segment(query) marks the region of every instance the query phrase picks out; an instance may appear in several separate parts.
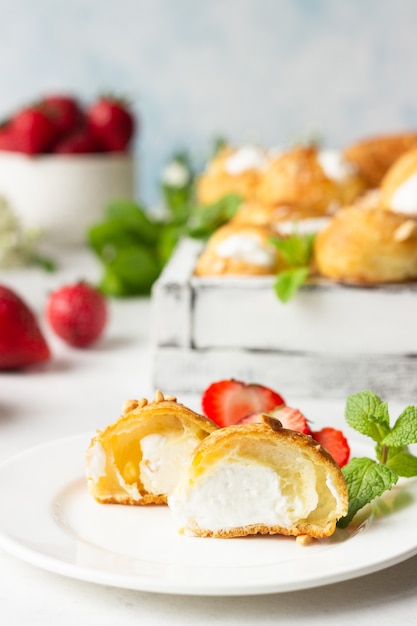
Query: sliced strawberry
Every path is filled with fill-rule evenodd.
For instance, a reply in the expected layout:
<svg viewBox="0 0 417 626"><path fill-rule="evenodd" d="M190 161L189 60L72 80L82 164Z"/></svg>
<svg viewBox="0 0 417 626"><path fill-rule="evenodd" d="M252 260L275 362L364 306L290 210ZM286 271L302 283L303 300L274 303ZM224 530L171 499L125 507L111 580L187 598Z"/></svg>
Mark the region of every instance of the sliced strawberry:
<svg viewBox="0 0 417 626"><path fill-rule="evenodd" d="M279 420L284 428L297 431L306 434L311 434L307 419L299 410L288 406L278 406L268 413Z"/></svg>
<svg viewBox="0 0 417 626"><path fill-rule="evenodd" d="M350 448L347 440L342 431L339 430L332 427L325 427L318 431L311 432L312 437L324 448L328 451L341 468L348 462L350 455Z"/></svg>
<svg viewBox="0 0 417 626"><path fill-rule="evenodd" d="M262 416L266 414L262 412L255 412L257 413L252 413L245 416L238 421L237 424L245 424L258 423L262 423L263 421Z"/></svg>
<svg viewBox="0 0 417 626"><path fill-rule="evenodd" d="M297 431L306 434L311 434L311 432L307 420L303 414L297 409L292 408L286 405L281 405L267 412L257 412L248 415L239 420L239 424L263 422L262 415L266 414L279 420L284 428Z"/></svg>
<svg viewBox="0 0 417 626"><path fill-rule="evenodd" d="M276 407L285 403L281 395L269 388L258 384L248 384L233 379L216 382L210 385L204 392L202 398L202 407L203 411L207 417L222 427L237 423L244 417L252 413L268 412Z"/></svg>

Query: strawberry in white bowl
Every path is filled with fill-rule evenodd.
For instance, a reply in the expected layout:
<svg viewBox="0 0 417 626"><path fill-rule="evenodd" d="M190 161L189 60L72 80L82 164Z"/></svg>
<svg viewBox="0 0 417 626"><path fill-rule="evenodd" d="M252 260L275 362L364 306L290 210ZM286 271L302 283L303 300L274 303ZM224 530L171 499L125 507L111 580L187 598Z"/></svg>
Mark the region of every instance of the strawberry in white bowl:
<svg viewBox="0 0 417 626"><path fill-rule="evenodd" d="M134 112L125 102L110 96L97 98L90 106L83 106L78 99L71 95L58 93L45 95L39 101L16 110L0 127L0 192L14 209L25 228L40 229L46 238L59 244L79 245L85 242L88 228L101 220L105 206L112 200L120 198L133 199L135 191L135 172L133 154L133 147L138 125Z"/></svg>

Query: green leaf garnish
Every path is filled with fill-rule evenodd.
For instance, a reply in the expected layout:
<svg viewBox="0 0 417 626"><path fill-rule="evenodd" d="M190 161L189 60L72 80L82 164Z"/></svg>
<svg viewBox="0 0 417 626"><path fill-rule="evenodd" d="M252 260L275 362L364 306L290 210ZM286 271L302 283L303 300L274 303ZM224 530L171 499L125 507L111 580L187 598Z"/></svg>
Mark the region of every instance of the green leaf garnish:
<svg viewBox="0 0 417 626"><path fill-rule="evenodd" d="M302 285L306 283L310 275L311 271L310 265L313 253L315 234L309 234L301 235L295 232L291 236L283 238L272 238L271 241L278 249L284 261L288 267L277 274L274 286L275 292L279 299L284 303L292 299L296 294Z"/></svg>
<svg viewBox="0 0 417 626"><path fill-rule="evenodd" d="M307 234L301 235L295 232L292 235L285 238L272 238L271 241L277 247L286 263L293 268L308 266L312 258L315 234Z"/></svg>
<svg viewBox="0 0 417 626"><path fill-rule="evenodd" d="M345 413L345 419L350 426L362 434L371 437L375 442L381 442L389 431L389 416L387 406L376 394L371 391L363 391L358 393L350 395L347 399Z"/></svg>
<svg viewBox="0 0 417 626"><path fill-rule="evenodd" d="M396 472L384 465L379 464L375 461L366 457L354 458L346 465L342 468L342 472L345 478L348 490L349 498L349 506L347 515L338 521L338 526L343 528L347 526L358 511L377 497L381 495L387 490L391 489L393 485L397 482L398 476Z"/></svg>
<svg viewBox="0 0 417 626"><path fill-rule="evenodd" d="M371 438L375 443L375 461L366 457L360 458L353 458L341 469L347 483L349 504L348 514L337 522L339 527L346 527L360 509L374 500L397 483L399 476L409 478L417 475L417 457L410 452L407 446L417 442L417 406L409 406L399 416L393 426L390 425L390 417L387 403L383 402L374 392L366 390L349 396L346 401L345 416L347 424L362 434Z"/></svg>
<svg viewBox="0 0 417 626"><path fill-rule="evenodd" d="M191 237L199 239L206 239L216 230L221 226L229 221L235 214L243 199L238 194L227 194L213 204L202 206L194 206L191 210L187 226L187 234Z"/></svg>
<svg viewBox="0 0 417 626"><path fill-rule="evenodd" d="M383 439L382 443L387 446L402 446L417 443L417 407L413 406L409 406L401 413L392 429Z"/></svg>
<svg viewBox="0 0 417 626"><path fill-rule="evenodd" d="M299 289L306 281L310 271L308 267L301 267L282 271L276 276L274 286L276 294L281 301L285 303L292 299Z"/></svg>

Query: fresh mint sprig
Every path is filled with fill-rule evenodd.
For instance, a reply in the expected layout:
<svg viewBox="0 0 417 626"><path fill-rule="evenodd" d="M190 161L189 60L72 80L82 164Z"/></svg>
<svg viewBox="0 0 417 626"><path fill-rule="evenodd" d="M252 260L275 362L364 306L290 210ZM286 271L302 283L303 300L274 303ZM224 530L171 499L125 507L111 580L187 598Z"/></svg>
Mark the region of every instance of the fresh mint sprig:
<svg viewBox="0 0 417 626"><path fill-rule="evenodd" d="M284 238L273 238L271 241L278 249L285 263L288 267L277 274L274 285L275 293L282 302L287 302L294 297L302 285L306 283L311 273L311 260L313 255L313 251L315 235L311 233L302 235L295 232L292 235Z"/></svg>
<svg viewBox="0 0 417 626"><path fill-rule="evenodd" d="M398 482L399 477L409 477L417 476L417 458L409 451L408 446L417 442L417 406L409 406L402 412L391 427L390 422L390 417L387 403L383 402L374 392L367 390L348 396L344 415L348 425L362 434L371 438L375 443L375 459L364 457L351 459L349 463L342 468L348 491L349 506L347 515L339 520L338 526L344 528L349 524L358 511L391 488Z"/></svg>

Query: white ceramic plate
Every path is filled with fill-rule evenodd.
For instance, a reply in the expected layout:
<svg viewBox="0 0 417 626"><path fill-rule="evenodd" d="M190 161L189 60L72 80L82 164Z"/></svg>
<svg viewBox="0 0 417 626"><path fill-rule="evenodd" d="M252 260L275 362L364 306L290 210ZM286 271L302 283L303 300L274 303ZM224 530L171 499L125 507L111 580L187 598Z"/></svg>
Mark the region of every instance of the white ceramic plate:
<svg viewBox="0 0 417 626"><path fill-rule="evenodd" d="M415 530L417 511L417 481L411 480L387 494L375 513L355 530L337 531L333 538L302 547L292 538L275 536L232 539L213 539L182 536L177 533L167 507L130 507L98 504L89 496L83 475L84 457L90 436L84 435L57 441L32 449L0 465L0 493L2 504L0 519L0 545L14 555L41 568L74 578L112 586L155 592L190 595L235 595L260 594L304 589L350 579L388 567L417 553L417 534Z"/></svg>

